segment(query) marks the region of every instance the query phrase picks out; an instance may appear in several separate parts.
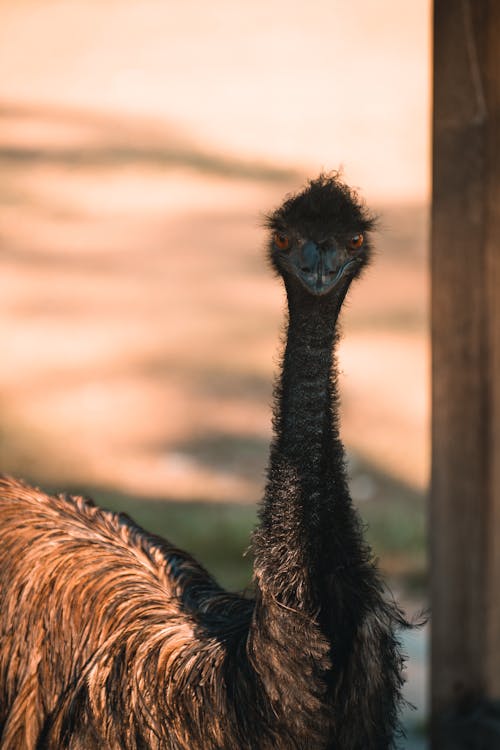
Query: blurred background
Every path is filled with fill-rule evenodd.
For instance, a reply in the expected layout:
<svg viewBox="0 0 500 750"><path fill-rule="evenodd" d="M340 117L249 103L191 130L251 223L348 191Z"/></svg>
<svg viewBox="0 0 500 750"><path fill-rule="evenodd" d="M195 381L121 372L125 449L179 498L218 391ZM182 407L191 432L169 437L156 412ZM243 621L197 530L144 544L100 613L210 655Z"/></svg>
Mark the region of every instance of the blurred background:
<svg viewBox="0 0 500 750"><path fill-rule="evenodd" d="M264 261L262 215L319 171L339 168L380 216L376 262L352 292L344 316L341 348L343 434L348 449L353 497L367 523L369 537L396 594L410 615L427 605L424 495L428 480L427 232L429 196L430 0L313 0L254 0L247 2L184 0L3 0L0 6L0 329L3 353L0 369L0 468L51 489L65 488L94 496L104 506L128 511L137 521L195 553L229 588L243 589L250 580L251 558L244 557L263 487L269 437L272 380L278 359L284 295ZM407 697L418 709L404 712L408 735L401 748L425 748L427 632L425 628L406 637L409 662Z"/></svg>

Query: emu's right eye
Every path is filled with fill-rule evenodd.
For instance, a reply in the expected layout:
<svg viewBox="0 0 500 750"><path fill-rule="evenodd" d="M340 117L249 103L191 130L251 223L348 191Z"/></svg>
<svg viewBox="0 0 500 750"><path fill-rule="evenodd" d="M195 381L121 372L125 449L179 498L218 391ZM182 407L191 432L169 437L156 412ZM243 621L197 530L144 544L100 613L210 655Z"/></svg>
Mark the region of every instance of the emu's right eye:
<svg viewBox="0 0 500 750"><path fill-rule="evenodd" d="M274 242L278 249L285 251L289 249L290 245L290 238L285 234L280 232L276 232L273 237Z"/></svg>

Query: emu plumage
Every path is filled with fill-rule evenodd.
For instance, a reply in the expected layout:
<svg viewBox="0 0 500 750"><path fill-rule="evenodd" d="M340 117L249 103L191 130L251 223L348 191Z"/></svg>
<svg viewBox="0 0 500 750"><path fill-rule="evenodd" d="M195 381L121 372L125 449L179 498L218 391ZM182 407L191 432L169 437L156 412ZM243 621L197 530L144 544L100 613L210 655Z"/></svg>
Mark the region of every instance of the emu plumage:
<svg viewBox="0 0 500 750"><path fill-rule="evenodd" d="M337 384L334 352L339 312L350 284L368 262L373 221L357 196L334 175L322 175L268 216L270 262L284 282L288 301L288 328L282 371L275 389L274 428L265 493L260 509L260 523L253 536L255 598L226 593L190 555L139 528L126 516L103 511L81 497L50 496L10 478L0 480L0 749L142 750L386 750L392 746L402 679L402 660L395 632L405 622L395 604L386 595L348 492L343 447L339 437Z"/></svg>

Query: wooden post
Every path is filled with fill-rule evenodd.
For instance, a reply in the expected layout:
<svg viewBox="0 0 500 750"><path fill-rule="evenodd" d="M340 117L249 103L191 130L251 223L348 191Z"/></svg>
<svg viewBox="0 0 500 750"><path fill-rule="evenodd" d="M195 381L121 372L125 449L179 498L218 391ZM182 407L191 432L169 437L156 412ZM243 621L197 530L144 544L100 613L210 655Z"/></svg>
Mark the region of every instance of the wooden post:
<svg viewBox="0 0 500 750"><path fill-rule="evenodd" d="M432 317L433 389L431 511L430 515L432 624L432 729L434 750L446 748L449 736L454 735L453 746L482 747L500 747L500 733L492 702L500 699L500 2L496 0L435 0L434 16L433 204L432 209L431 313Z"/></svg>

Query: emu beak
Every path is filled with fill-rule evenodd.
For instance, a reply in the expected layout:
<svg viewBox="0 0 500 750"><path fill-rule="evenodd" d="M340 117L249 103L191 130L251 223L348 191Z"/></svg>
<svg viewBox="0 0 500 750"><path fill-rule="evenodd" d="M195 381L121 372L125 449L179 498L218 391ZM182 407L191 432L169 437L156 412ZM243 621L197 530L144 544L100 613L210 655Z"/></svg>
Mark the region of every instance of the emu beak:
<svg viewBox="0 0 500 750"><path fill-rule="evenodd" d="M332 246L321 248L315 243L311 241L307 241L290 256L291 265L296 275L307 290L315 296L322 296L331 291L341 279L347 267L352 264L353 260L342 258L336 247Z"/></svg>

